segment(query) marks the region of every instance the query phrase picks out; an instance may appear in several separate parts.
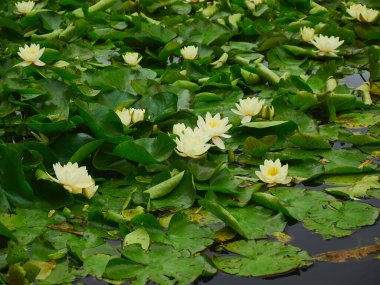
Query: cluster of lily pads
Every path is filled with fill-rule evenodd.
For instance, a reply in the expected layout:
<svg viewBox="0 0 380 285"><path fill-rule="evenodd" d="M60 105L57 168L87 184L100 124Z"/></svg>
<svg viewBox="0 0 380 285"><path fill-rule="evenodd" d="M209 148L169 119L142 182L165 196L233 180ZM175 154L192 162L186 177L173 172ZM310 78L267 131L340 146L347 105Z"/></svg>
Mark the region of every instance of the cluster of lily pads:
<svg viewBox="0 0 380 285"><path fill-rule="evenodd" d="M255 277L277 276L321 261L292 244L292 237L286 234L288 223L296 221L326 239L348 236L362 227L375 224L380 213L375 201L380 198L379 168L380 130L380 66L379 5L378 1L243 0L202 1L198 0L99 0L95 1L61 0L17 1L9 0L0 2L0 269L0 284L70 284L90 275L112 284L148 284L190 284L202 275L210 276L220 271L235 275Z"/></svg>

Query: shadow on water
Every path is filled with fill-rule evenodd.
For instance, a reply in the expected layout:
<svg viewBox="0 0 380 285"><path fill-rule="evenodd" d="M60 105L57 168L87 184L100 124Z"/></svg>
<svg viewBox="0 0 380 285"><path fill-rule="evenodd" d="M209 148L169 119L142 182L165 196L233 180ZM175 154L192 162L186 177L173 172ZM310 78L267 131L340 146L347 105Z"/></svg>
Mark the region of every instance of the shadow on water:
<svg viewBox="0 0 380 285"><path fill-rule="evenodd" d="M356 285L362 284L365 285L380 285L380 260L375 257L380 254L378 252L360 260L355 260L343 263L315 262L313 266L307 269L302 270L272 278L264 278L242 277L224 274L220 272L213 276L200 278L194 285L226 285L237 284L246 285L250 284L257 285ZM380 222L378 221L375 225L362 228L350 236L342 238L335 238L328 240L324 240L321 235L312 232L303 227L302 223L297 223L287 226L285 232L293 238L291 244L307 251L310 255L314 255L330 251L349 249L362 246L372 245L376 243L376 239L380 239ZM340 81L350 87L355 88L367 81L369 77L369 73L350 75ZM94 285L106 285L109 283L98 280L94 277L90 276L77 281L73 284ZM299 184L295 186L318 191L323 191L326 185ZM380 207L380 200L376 199L367 199L362 201L376 207ZM332 146L336 149L341 149L351 147L351 144L337 142ZM109 241L113 246L120 246L120 241Z"/></svg>

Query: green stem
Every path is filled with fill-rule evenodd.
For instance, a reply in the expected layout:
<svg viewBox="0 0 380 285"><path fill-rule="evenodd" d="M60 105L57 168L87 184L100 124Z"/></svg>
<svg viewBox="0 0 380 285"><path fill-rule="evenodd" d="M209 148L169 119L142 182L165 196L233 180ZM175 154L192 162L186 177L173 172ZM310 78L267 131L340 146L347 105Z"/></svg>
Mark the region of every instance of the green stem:
<svg viewBox="0 0 380 285"><path fill-rule="evenodd" d="M49 40L55 39L56 38L60 35L63 30L64 29L58 29L54 31L53 32L41 35L37 35L37 34L32 35L32 41Z"/></svg>
<svg viewBox="0 0 380 285"><path fill-rule="evenodd" d="M261 77L266 80L271 84L277 86L280 80L280 76L279 76L274 72L268 68L263 64L259 63L258 62L254 68L253 66L254 72L254 73L258 74Z"/></svg>
<svg viewBox="0 0 380 285"><path fill-rule="evenodd" d="M290 52L294 55L304 55L312 57L318 57L317 52L309 49L302 48L295 46L288 45L284 45L283 48Z"/></svg>
<svg viewBox="0 0 380 285"><path fill-rule="evenodd" d="M367 105L371 105L373 104L372 99L370 93L371 92L365 91L359 91L362 97L363 103Z"/></svg>
<svg viewBox="0 0 380 285"><path fill-rule="evenodd" d="M93 5L89 7L88 11L90 14L93 13L106 9L113 5L117 0L100 0L100 1ZM79 9L74 10L73 13L75 16L79 18L83 18L84 17L84 13L82 8L77 8Z"/></svg>

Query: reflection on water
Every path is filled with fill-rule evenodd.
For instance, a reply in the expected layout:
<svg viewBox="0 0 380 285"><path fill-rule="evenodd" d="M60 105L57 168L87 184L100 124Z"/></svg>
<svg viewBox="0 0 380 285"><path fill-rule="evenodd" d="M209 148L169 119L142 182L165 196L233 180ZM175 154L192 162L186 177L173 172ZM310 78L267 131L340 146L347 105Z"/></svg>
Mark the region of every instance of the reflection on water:
<svg viewBox="0 0 380 285"><path fill-rule="evenodd" d="M344 78L340 80L340 82L352 88L356 88L363 84L365 82L369 80L369 76L370 76L369 72L364 72L361 74L355 74L349 75Z"/></svg>

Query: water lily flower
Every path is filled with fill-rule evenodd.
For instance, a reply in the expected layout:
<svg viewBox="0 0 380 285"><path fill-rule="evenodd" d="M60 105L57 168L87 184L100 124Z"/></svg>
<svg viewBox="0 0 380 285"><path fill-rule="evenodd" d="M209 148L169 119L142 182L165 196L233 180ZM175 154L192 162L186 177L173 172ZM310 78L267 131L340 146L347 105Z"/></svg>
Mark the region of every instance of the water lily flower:
<svg viewBox="0 0 380 285"><path fill-rule="evenodd" d="M28 66L32 64L39 66L43 66L46 64L39 59L43 55L45 48L40 49L40 45L38 44L32 44L29 46L25 44L25 46L19 48L19 52L17 53L24 61L16 65L17 66L21 66L23 67Z"/></svg>
<svg viewBox="0 0 380 285"><path fill-rule="evenodd" d="M177 154L183 157L199 158L205 154L212 145L207 143L210 138L206 133L198 128L192 129L187 127L180 136L174 140L177 146L175 150Z"/></svg>
<svg viewBox="0 0 380 285"><path fill-rule="evenodd" d="M181 123L178 123L173 125L173 134L174 134L178 136L179 136L183 135L184 131L187 127L186 128L185 124Z"/></svg>
<svg viewBox="0 0 380 285"><path fill-rule="evenodd" d="M116 110L115 113L117 114L121 121L125 126L129 126L131 124L132 120L132 113L130 109L123 108L122 110Z"/></svg>
<svg viewBox="0 0 380 285"><path fill-rule="evenodd" d="M217 113L214 117L208 112L204 120L201 116L198 116L198 120L197 122L198 128L206 133L211 139L214 144L221 149L225 149L225 145L221 138L221 137L226 138L230 138L231 136L226 134L226 133L232 126L229 122L227 117L222 119L220 113Z"/></svg>
<svg viewBox="0 0 380 285"><path fill-rule="evenodd" d="M356 19L359 19L361 13L365 7L361 4L355 4L353 5L352 5L348 8L346 10L348 14L352 17Z"/></svg>
<svg viewBox="0 0 380 285"><path fill-rule="evenodd" d="M312 40L315 36L315 30L312 28L306 27L304 27L300 29L300 33L302 40L306 42L311 43Z"/></svg>
<svg viewBox="0 0 380 285"><path fill-rule="evenodd" d="M26 14L30 13L33 9L35 5L35 2L33 1L25 1L21 2L16 2L15 5L17 9L16 13L21 14Z"/></svg>
<svg viewBox="0 0 380 285"><path fill-rule="evenodd" d="M142 58L142 56L139 57L139 53L135 52L127 52L122 56L126 64L130 65L131 66L137 66L141 60Z"/></svg>
<svg viewBox="0 0 380 285"><path fill-rule="evenodd" d="M319 55L323 55L328 54L337 56L336 55L337 51L338 52L337 48L343 44L345 40L340 41L339 37L330 36L332 37L330 37L322 35L317 35L319 36L314 37L312 41L311 42L313 45L319 49Z"/></svg>
<svg viewBox="0 0 380 285"><path fill-rule="evenodd" d="M292 178L287 176L288 174L288 166L287 164L282 166L280 160L278 159L275 161L269 160L265 160L263 165L260 165L260 171L255 171L255 173L260 180L264 182L272 185L277 184L288 184L291 180Z"/></svg>
<svg viewBox="0 0 380 285"><path fill-rule="evenodd" d="M145 113L145 109L137 109L131 108L130 110L132 118L132 122L135 123L141 121L145 120L144 119Z"/></svg>
<svg viewBox="0 0 380 285"><path fill-rule="evenodd" d="M374 9L370 9L365 7L361 12L359 20L362 22L368 22L366 23L374 22L378 16L379 15L379 11Z"/></svg>
<svg viewBox="0 0 380 285"><path fill-rule="evenodd" d="M62 165L59 163L54 164L53 167L55 174L57 178L55 178L47 174L53 181L62 185L65 189L71 193L76 194L81 194L85 196L90 199L94 195L98 188L95 184L94 179L89 175L87 170L85 166L79 167L77 163L68 162L66 165Z"/></svg>
<svg viewBox="0 0 380 285"><path fill-rule="evenodd" d="M241 99L239 100L239 104L235 104L237 109L232 109L231 111L238 115L243 116L241 123L243 124L251 121L252 117L260 113L261 110L265 102L265 100L260 100L255 97L251 97L253 98Z"/></svg>
<svg viewBox="0 0 380 285"><path fill-rule="evenodd" d="M181 54L182 55L184 59L192 60L196 59L198 52L198 47L191 45L192 46L188 46L184 47L180 50Z"/></svg>
<svg viewBox="0 0 380 285"><path fill-rule="evenodd" d="M350 6L350 7L346 9L347 13L352 17L362 22L367 22L367 23L375 21L378 16L379 12L378 10L368 8L364 5L360 4L355 4Z"/></svg>

